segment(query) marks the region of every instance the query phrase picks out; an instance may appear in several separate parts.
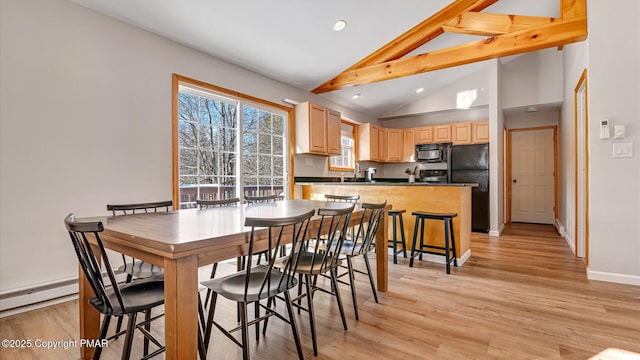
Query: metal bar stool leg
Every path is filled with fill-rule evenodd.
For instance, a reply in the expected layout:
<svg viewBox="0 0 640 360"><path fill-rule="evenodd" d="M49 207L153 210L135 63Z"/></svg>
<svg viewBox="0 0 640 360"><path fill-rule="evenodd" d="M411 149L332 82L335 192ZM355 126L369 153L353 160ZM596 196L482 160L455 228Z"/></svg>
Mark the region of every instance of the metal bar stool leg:
<svg viewBox="0 0 640 360"><path fill-rule="evenodd" d="M407 258L406 245L404 228L402 214L400 213L399 215L398 213L400 225L401 241L403 254L404 258Z"/></svg>
<svg viewBox="0 0 640 360"><path fill-rule="evenodd" d="M410 262L408 266L413 267L417 239L419 224L420 218L417 217L415 222L412 243L411 251L410 256Z"/></svg>

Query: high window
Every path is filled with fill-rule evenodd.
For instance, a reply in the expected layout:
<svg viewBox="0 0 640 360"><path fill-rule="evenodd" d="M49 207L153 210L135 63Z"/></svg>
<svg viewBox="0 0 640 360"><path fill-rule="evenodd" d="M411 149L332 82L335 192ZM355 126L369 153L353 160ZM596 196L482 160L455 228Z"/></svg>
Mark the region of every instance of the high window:
<svg viewBox="0 0 640 360"><path fill-rule="evenodd" d="M195 207L197 199L213 200L238 197L242 198L246 195L265 195L276 194L286 196L288 191L287 186L288 162L287 135L288 115L287 108L263 101L259 102L255 99L212 86L174 75L174 161L174 186L175 190L174 199L179 208Z"/></svg>

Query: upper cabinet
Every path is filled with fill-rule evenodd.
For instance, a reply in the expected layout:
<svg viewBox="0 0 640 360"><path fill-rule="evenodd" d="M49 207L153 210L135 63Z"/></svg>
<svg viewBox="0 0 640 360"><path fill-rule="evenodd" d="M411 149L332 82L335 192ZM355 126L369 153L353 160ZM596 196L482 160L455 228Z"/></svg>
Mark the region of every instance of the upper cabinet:
<svg viewBox="0 0 640 360"><path fill-rule="evenodd" d="M452 144L455 145L467 144L471 144L472 140L471 131L471 123L456 123L451 125L452 139Z"/></svg>
<svg viewBox="0 0 640 360"><path fill-rule="evenodd" d="M481 122L477 122L471 123L472 143L489 143L489 121L483 121Z"/></svg>
<svg viewBox="0 0 640 360"><path fill-rule="evenodd" d="M399 162L403 161L403 154L404 150L403 141L404 136L403 129L385 129L386 137L386 147L387 153L384 161L391 162Z"/></svg>
<svg viewBox="0 0 640 360"><path fill-rule="evenodd" d="M422 127L414 128L415 132L415 144L423 144L432 143L433 141L433 126L425 126L427 127Z"/></svg>
<svg viewBox="0 0 640 360"><path fill-rule="evenodd" d="M448 125L441 125L433 126L433 143L437 143L450 142L452 141L451 134L451 126L447 124Z"/></svg>
<svg viewBox="0 0 640 360"><path fill-rule="evenodd" d="M378 126L368 123L364 124L360 124L357 126L357 130L358 152L357 161L384 161L384 157L380 157L381 154L380 147L381 140L384 136L384 129L382 129ZM382 137L381 135L381 131L382 130Z"/></svg>
<svg viewBox="0 0 640 360"><path fill-rule="evenodd" d="M310 102L305 102L295 106L295 131L296 153L307 153L323 155L327 155L340 154L340 113Z"/></svg>
<svg viewBox="0 0 640 360"><path fill-rule="evenodd" d="M415 153L416 155L415 148L416 142L415 137L418 130L417 128L412 128L408 129L404 129L403 132L404 140L403 155L402 162L415 162Z"/></svg>

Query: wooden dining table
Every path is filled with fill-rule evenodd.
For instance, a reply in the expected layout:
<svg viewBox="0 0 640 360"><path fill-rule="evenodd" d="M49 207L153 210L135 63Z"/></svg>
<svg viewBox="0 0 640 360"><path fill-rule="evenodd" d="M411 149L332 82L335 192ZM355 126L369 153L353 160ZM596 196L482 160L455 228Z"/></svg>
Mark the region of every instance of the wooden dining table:
<svg viewBox="0 0 640 360"><path fill-rule="evenodd" d="M251 228L243 226L246 217L272 218L287 217L303 213L311 209L328 208L342 208L352 206L346 203L305 200L284 200L272 203L201 209L190 209L143 214L81 218L77 221L102 221L104 228L102 238L105 248L160 266L164 268L165 316L165 335L166 359L178 359L182 360L197 359L198 304L196 295L198 288L198 267L238 257L248 253L248 244ZM79 270L79 310L81 339L98 339L101 315L87 303L94 294L82 270ZM376 252L377 285L378 291L386 292L388 283L387 274L387 212L391 207L387 205L376 236L376 248L386 250ZM352 214L351 225L359 223L364 212L358 204ZM81 359L91 359L94 349L89 347L81 347ZM320 217L315 215L309 225L310 230L319 227ZM266 229L258 230L266 233Z"/></svg>

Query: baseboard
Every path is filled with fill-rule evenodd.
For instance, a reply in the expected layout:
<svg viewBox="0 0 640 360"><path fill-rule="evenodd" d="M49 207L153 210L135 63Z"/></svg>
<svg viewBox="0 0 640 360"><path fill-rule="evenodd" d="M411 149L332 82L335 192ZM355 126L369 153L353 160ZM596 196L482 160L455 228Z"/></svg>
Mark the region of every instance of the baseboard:
<svg viewBox="0 0 640 360"><path fill-rule="evenodd" d="M587 269L587 277L589 280L593 280L609 282L630 285L640 286L640 276L613 273L609 273L597 271L592 271Z"/></svg>
<svg viewBox="0 0 640 360"><path fill-rule="evenodd" d="M440 264L445 264L445 257L441 255L429 254L423 254L423 261L427 261ZM470 258L471 254L471 250L469 248L465 253L461 255L461 257L456 259L459 267L460 266L462 265ZM418 259L414 259L415 262Z"/></svg>
<svg viewBox="0 0 640 360"><path fill-rule="evenodd" d="M575 243L573 239L567 234L565 232L564 237L566 242L574 255L576 254Z"/></svg>
<svg viewBox="0 0 640 360"><path fill-rule="evenodd" d="M558 232L560 236L565 237L565 226L558 220L560 219L554 219L554 226Z"/></svg>

